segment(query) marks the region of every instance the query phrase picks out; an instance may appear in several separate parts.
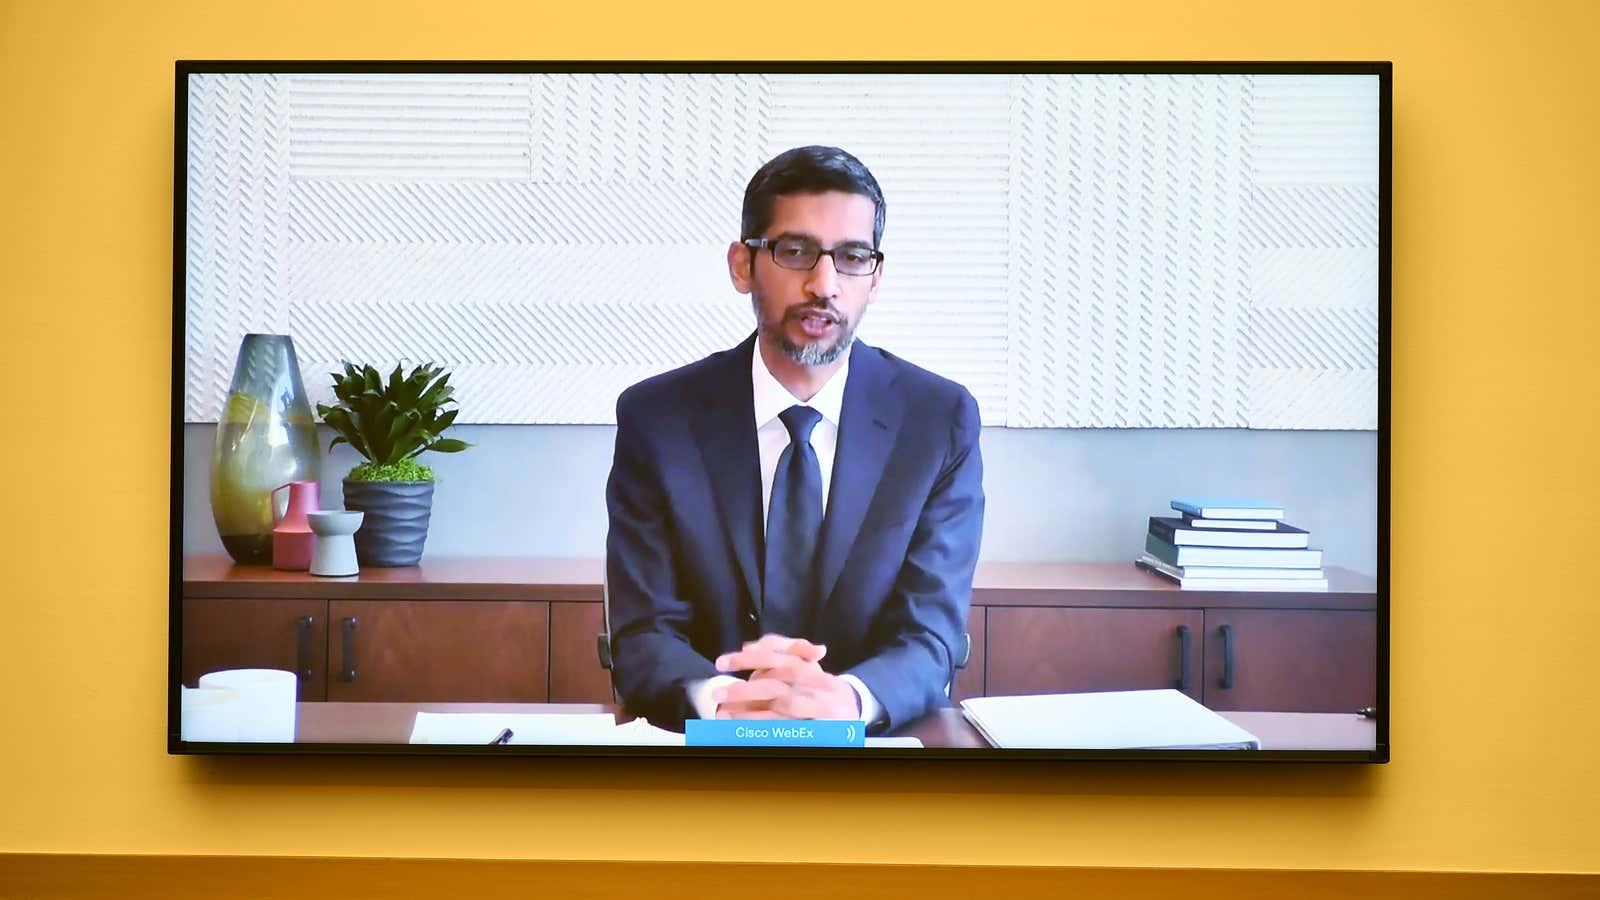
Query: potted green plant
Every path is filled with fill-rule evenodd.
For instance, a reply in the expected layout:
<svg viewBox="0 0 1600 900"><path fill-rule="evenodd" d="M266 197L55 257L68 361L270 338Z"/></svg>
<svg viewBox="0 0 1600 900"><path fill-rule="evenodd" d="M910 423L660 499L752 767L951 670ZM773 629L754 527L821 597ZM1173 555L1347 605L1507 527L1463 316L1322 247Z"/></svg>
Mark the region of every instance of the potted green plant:
<svg viewBox="0 0 1600 900"><path fill-rule="evenodd" d="M398 364L386 381L372 365L358 367L346 360L343 373L332 373L335 405L317 404L317 412L336 433L328 449L345 442L365 458L343 480L345 508L364 512L364 522L354 538L360 565L382 567L415 565L419 562L428 529L434 485L434 471L414 458L425 451L454 453L471 446L465 442L442 436L460 410L444 408L455 403L448 373L430 363L418 366L406 375Z"/></svg>

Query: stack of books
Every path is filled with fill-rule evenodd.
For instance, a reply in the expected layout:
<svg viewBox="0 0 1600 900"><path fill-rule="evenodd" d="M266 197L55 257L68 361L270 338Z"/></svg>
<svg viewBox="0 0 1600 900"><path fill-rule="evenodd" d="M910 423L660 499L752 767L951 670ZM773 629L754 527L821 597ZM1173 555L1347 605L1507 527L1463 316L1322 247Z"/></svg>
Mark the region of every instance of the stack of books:
<svg viewBox="0 0 1600 900"><path fill-rule="evenodd" d="M1281 505L1250 500L1198 498L1179 498L1170 504L1182 517L1150 517L1145 552L1135 564L1177 581L1181 588L1208 590L1327 591L1328 583L1322 564L1322 550L1309 547L1309 532L1283 522L1284 511Z"/></svg>

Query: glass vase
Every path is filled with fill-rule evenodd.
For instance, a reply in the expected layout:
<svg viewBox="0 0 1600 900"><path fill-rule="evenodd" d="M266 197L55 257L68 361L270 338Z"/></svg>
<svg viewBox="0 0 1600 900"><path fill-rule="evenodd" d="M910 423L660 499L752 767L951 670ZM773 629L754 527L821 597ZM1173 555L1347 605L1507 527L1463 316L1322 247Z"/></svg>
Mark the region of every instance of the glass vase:
<svg viewBox="0 0 1600 900"><path fill-rule="evenodd" d="M300 374L292 340L288 335L247 334L242 342L228 394L218 421L211 465L210 493L213 516L224 547L238 564L271 564L272 560L272 531L275 517L272 490L290 481L320 481L320 456L315 425Z"/></svg>

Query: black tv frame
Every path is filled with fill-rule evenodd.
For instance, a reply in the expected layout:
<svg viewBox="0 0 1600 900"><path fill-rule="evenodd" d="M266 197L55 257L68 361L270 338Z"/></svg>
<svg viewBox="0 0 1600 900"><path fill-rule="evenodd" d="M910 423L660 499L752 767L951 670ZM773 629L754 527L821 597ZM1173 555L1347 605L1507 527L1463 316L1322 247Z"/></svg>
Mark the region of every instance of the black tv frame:
<svg viewBox="0 0 1600 900"><path fill-rule="evenodd" d="M1277 762L1387 763L1390 759L1390 421L1392 222L1392 61L883 61L695 61L285 60L176 60L174 98L172 420L169 524L168 753L179 755L305 755L557 757L933 760L989 760ZM208 73L243 74L376 73L478 74L578 73L969 74L1179 74L1376 75L1379 79L1378 336L1378 429L1376 554L1377 676L1376 738L1374 750L1028 750L992 748L755 748L559 745L472 746L359 743L247 743L187 742L180 739L181 685L183 501L183 399L185 352L188 125L188 77Z"/></svg>

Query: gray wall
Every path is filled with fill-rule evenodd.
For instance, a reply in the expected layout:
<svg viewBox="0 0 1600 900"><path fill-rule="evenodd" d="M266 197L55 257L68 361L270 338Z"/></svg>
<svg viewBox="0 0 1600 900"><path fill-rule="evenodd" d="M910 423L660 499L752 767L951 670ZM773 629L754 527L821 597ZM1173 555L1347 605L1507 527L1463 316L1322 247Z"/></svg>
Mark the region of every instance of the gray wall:
<svg viewBox="0 0 1600 900"><path fill-rule="evenodd" d="M1141 553L1149 515L1170 514L1168 500L1181 495L1254 496L1282 501L1290 523L1312 531L1312 546L1325 549L1325 564L1375 575L1377 530L1377 434L1368 431L1092 430L985 428L982 434L987 510L981 558L996 561L1130 561ZM460 455L426 454L439 479L426 553L432 555L513 555L597 557L603 554L606 525L603 491L612 453L614 426L478 426L453 427L451 434L477 445ZM184 553L223 553L209 510L208 481L214 425L184 425ZM323 462L322 507L341 508L340 479L359 458L343 445ZM323 428L323 447L332 435Z"/></svg>

